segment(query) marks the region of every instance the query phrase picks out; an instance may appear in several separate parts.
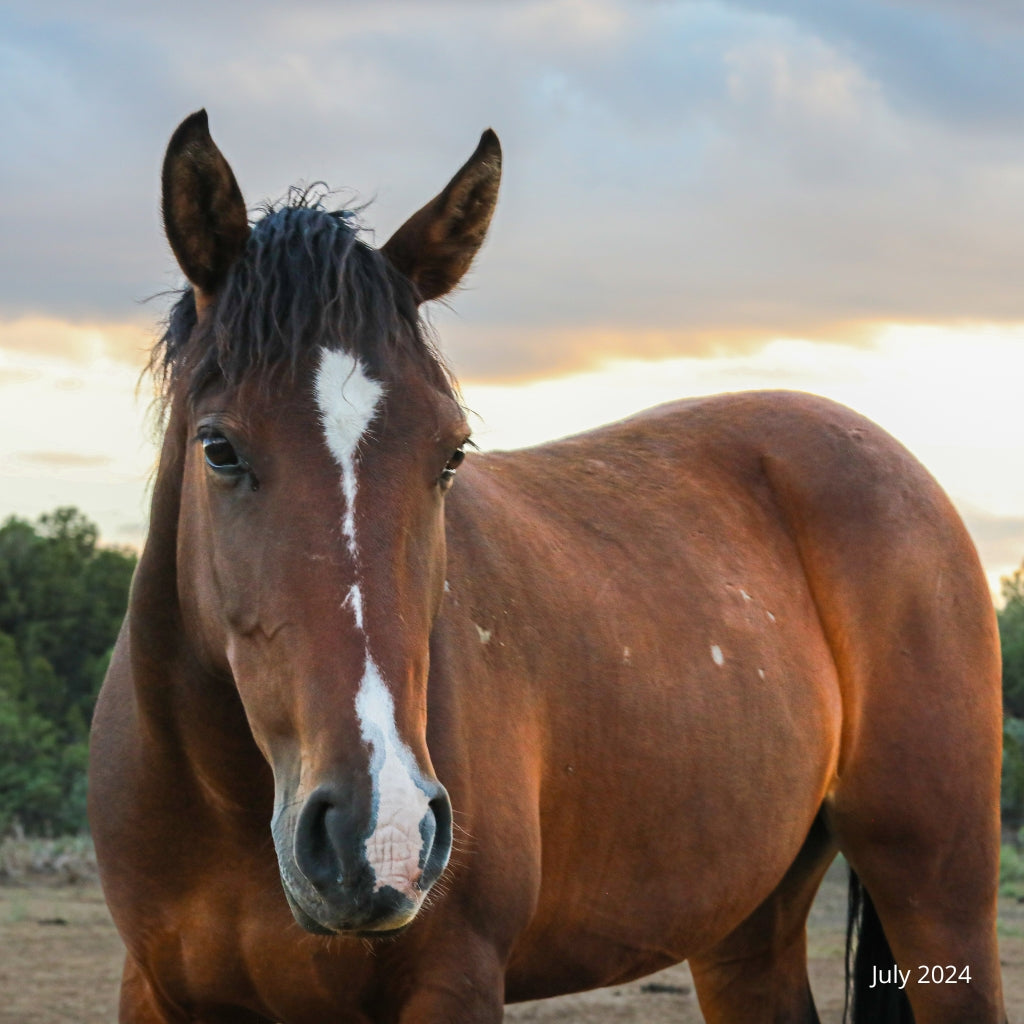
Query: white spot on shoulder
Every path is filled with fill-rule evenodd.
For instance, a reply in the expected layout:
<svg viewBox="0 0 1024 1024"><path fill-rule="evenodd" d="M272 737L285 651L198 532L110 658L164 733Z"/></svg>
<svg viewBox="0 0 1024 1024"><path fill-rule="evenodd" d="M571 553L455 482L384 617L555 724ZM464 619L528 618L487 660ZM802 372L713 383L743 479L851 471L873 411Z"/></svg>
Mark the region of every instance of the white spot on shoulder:
<svg viewBox="0 0 1024 1024"><path fill-rule="evenodd" d="M772 623L776 623L776 618L772 612L768 611L767 610L766 614L768 618Z"/></svg>
<svg viewBox="0 0 1024 1024"><path fill-rule="evenodd" d="M766 674L764 670L760 668L759 667L758 672L759 677L762 681L766 679Z"/></svg>
<svg viewBox="0 0 1024 1024"><path fill-rule="evenodd" d="M744 601L749 602L753 600L750 594L741 588L740 593Z"/></svg>
<svg viewBox="0 0 1024 1024"><path fill-rule="evenodd" d="M489 643L492 637L492 631L485 629L474 622L474 627L476 628L481 644L485 645Z"/></svg>
<svg viewBox="0 0 1024 1024"><path fill-rule="evenodd" d="M631 665L631 657L632 655L631 648L626 645L623 649L622 658L623 664L627 665Z"/></svg>
<svg viewBox="0 0 1024 1024"><path fill-rule="evenodd" d="M348 353L322 348L314 388L325 440L331 453L342 472L342 487L346 505L343 529L350 551L355 552L355 502L357 487L355 464L356 452L372 421L384 391L383 385L368 376L359 361Z"/></svg>
<svg viewBox="0 0 1024 1024"><path fill-rule="evenodd" d="M724 665L724 655L721 649L718 645L711 645L711 655L712 659L716 665L720 666Z"/></svg>

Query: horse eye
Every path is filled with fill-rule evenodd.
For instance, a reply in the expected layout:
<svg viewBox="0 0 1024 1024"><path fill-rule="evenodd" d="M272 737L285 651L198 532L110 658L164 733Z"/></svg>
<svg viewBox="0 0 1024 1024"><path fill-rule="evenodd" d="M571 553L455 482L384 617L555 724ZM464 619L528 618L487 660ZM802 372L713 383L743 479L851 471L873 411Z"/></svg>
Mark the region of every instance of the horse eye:
<svg viewBox="0 0 1024 1024"><path fill-rule="evenodd" d="M223 473L239 473L245 470L245 464L238 455L232 445L222 435L212 435L201 438L206 462L214 470Z"/></svg>
<svg viewBox="0 0 1024 1024"><path fill-rule="evenodd" d="M451 484L454 479L457 469L462 463L465 457L465 453L463 449L459 447L452 455L446 464L444 469L441 474L440 481L442 488L447 489Z"/></svg>

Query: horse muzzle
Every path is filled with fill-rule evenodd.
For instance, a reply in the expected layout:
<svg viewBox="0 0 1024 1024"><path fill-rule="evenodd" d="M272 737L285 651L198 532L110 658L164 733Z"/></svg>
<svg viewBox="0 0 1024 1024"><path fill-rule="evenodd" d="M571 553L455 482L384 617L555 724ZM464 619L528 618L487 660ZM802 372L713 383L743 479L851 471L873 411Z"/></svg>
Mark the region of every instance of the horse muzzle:
<svg viewBox="0 0 1024 1024"><path fill-rule="evenodd" d="M297 924L315 934L347 934L373 938L402 930L414 920L428 891L446 869L452 846L452 812L448 794L438 782L420 782L418 798L399 803L376 799L368 815L344 785L322 784L306 798L297 814L275 814L273 832L285 894Z"/></svg>

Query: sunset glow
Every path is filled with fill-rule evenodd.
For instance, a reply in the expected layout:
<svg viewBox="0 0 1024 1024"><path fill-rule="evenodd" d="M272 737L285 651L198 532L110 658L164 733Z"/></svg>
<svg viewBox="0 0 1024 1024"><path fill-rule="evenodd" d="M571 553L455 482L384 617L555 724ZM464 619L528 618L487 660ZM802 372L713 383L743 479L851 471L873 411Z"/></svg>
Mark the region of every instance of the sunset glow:
<svg viewBox="0 0 1024 1024"><path fill-rule="evenodd" d="M428 315L463 388L481 447L513 447L571 433L674 398L750 388L795 388L829 396L875 419L911 449L949 491L972 531L994 590L1024 556L1024 421L1018 406L1024 371L1024 132L1024 20L1013 6L946 0L869 0L853 5L717 0L680 4L632 4L625 0L532 0L504 6L409 2L333 7L300 2L284 25L274 4L255 0L243 20L203 6L203 34L183 12L115 2L98 15L62 3L0 14L5 49L0 71L8 141L0 160L5 227L0 243L0 515L32 517L60 505L76 505L99 523L105 542L139 545L145 532L148 481L155 461L150 383L141 372L180 275L161 233L158 171L166 139L183 116L202 106L252 208L298 181L343 184L328 202L357 210L375 246L445 183L489 124L500 134L505 155L502 190L490 236L464 288Z"/></svg>

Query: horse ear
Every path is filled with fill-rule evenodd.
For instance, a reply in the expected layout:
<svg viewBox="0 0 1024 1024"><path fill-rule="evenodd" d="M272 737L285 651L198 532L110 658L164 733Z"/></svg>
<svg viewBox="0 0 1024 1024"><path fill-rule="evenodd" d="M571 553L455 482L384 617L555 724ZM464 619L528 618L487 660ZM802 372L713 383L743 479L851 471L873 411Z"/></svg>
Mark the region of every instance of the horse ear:
<svg viewBox="0 0 1024 1024"><path fill-rule="evenodd" d="M385 244L382 250L392 264L409 278L417 288L420 301L427 301L447 294L459 283L482 244L495 208L501 173L501 148L497 135L490 128L484 132L474 153L441 193L407 220Z"/></svg>
<svg viewBox="0 0 1024 1024"><path fill-rule="evenodd" d="M250 232L245 204L231 168L210 136L207 113L204 109L189 116L178 127L169 142L162 169L162 210L166 235L182 271L195 288L198 307L210 300L243 250Z"/></svg>

